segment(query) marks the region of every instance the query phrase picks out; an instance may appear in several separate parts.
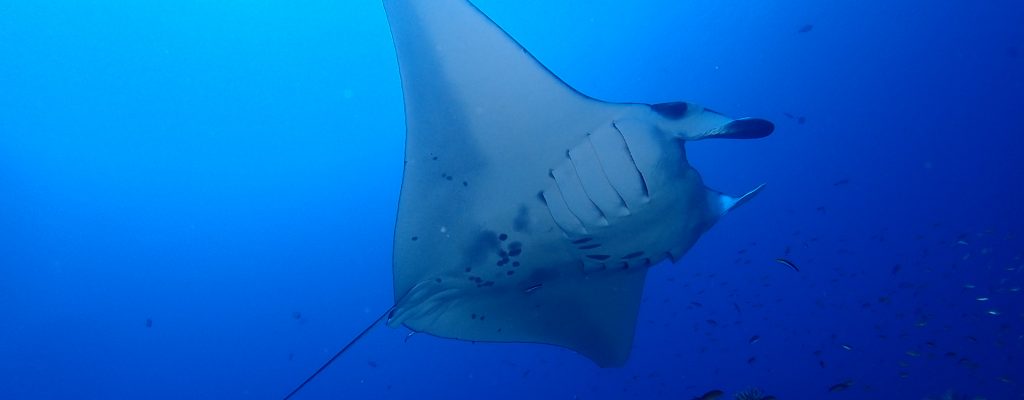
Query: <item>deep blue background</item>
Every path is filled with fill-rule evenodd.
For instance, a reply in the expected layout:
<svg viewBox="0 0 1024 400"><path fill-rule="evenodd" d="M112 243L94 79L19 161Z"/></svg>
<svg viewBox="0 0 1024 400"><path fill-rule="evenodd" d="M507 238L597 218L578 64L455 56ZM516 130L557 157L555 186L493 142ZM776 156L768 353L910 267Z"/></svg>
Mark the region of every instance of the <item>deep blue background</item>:
<svg viewBox="0 0 1024 400"><path fill-rule="evenodd" d="M689 144L690 157L712 187L737 194L766 181L768 190L718 224L678 265L659 265L650 272L631 361L622 369L602 369L566 350L541 345L461 343L379 327L305 390L300 398L542 398L546 399L689 398L717 387L729 393L756 386L782 399L921 399L950 390L994 399L1024 399L1024 283L1021 136L1024 111L1024 8L1018 0L958 1L691 1L477 0L477 4L563 79L589 95L612 101L657 102L688 99L732 115L766 117L778 123L775 136L758 141L709 141ZM383 8L375 1L28 1L0 0L0 391L3 399L279 399L391 303L390 251L403 157L403 110L396 62ZM788 252L800 273L771 261ZM846 392L826 393L829 385L853 380ZM804 125L784 114L806 117Z"/></svg>

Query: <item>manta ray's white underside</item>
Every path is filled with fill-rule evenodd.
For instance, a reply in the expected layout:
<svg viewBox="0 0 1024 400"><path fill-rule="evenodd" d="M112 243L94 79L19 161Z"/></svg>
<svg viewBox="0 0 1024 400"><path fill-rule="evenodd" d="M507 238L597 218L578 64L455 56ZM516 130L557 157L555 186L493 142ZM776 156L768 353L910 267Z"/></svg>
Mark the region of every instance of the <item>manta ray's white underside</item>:
<svg viewBox="0 0 1024 400"><path fill-rule="evenodd" d="M773 130L770 122L754 119L732 119L692 103L632 104L602 102L577 92L550 72L501 29L466 0L384 0L397 51L405 99L407 130L405 165L394 244L394 290L396 303L388 324L444 337L478 341L547 343L574 349L603 366L622 365L628 357L647 267L668 258L678 259L726 212L758 191L734 199L707 188L685 157L684 142L708 137L749 138L766 136Z"/></svg>

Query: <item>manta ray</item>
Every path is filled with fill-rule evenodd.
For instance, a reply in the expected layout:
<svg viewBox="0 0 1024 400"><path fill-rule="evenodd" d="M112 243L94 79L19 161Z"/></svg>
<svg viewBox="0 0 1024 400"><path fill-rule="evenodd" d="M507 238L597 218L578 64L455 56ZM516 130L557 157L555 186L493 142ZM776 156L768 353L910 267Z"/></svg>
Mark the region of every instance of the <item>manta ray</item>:
<svg viewBox="0 0 1024 400"><path fill-rule="evenodd" d="M393 248L394 305L287 397L292 395L384 318L388 325L442 337L471 341L539 343L565 347L589 358L602 367L622 366L629 356L647 268L666 260L677 261L719 218L757 194L763 185L741 196L730 196L705 187L699 173L686 161L685 142L715 138L751 139L768 136L775 127L767 120L748 118L734 119L697 104L682 101L657 104L605 102L580 93L556 76L468 0L383 0L398 59L405 105L406 151Z"/></svg>

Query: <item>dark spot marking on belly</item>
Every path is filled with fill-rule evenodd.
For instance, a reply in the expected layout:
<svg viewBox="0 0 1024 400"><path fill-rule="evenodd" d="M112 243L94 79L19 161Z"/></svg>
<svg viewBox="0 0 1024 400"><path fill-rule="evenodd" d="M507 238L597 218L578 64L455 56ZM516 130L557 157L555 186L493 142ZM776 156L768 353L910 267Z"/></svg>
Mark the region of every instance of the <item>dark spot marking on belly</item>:
<svg viewBox="0 0 1024 400"><path fill-rule="evenodd" d="M572 241L571 243L574 244L581 244L586 243L592 240L594 238L588 237L584 237L586 238L577 239Z"/></svg>
<svg viewBox="0 0 1024 400"><path fill-rule="evenodd" d="M529 212L528 208L524 205L520 205L516 216L513 221L513 230L517 232L521 232L526 231L529 227Z"/></svg>
<svg viewBox="0 0 1024 400"><path fill-rule="evenodd" d="M507 277L508 276L514 275L515 271L512 270L508 270L506 273Z"/></svg>
<svg viewBox="0 0 1024 400"><path fill-rule="evenodd" d="M601 247L601 245L596 243L587 245L577 247L582 250L587 250L596 248Z"/></svg>
<svg viewBox="0 0 1024 400"><path fill-rule="evenodd" d="M418 240L418 236L412 236L411 239L412 241L416 241Z"/></svg>
<svg viewBox="0 0 1024 400"><path fill-rule="evenodd" d="M488 230L484 230L475 235L464 252L464 260L460 265L461 267L486 265L492 260L498 246L497 234L493 231Z"/></svg>

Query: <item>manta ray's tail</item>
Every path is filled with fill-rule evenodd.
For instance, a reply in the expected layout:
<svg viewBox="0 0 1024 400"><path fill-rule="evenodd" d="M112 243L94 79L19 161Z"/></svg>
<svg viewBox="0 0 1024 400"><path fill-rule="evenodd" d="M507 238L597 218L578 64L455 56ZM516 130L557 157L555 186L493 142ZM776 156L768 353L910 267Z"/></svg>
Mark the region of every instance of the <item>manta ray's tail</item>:
<svg viewBox="0 0 1024 400"><path fill-rule="evenodd" d="M362 338L374 327L387 317L390 314L394 307L392 307L378 317L362 331L337 352L315 371L283 398L283 400L289 400L295 395L317 376L328 367L351 347Z"/></svg>

